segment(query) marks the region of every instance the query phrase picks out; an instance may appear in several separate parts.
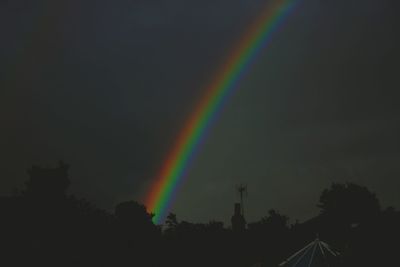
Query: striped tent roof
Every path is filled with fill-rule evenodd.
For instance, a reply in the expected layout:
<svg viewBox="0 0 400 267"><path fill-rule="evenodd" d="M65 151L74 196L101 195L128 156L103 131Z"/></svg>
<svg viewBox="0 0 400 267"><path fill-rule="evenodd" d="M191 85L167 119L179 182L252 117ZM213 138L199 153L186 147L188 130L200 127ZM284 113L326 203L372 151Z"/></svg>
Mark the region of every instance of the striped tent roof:
<svg viewBox="0 0 400 267"><path fill-rule="evenodd" d="M339 256L339 253L335 252L329 245L321 241L317 237L317 239L313 241L280 264L279 266L286 267L332 267L332 263L337 256Z"/></svg>

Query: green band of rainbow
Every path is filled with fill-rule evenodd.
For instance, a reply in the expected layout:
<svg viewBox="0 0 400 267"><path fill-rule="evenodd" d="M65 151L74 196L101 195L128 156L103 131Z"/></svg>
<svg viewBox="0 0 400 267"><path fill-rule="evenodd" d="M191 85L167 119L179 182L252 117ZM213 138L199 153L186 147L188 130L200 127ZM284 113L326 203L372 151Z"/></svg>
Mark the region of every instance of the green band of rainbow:
<svg viewBox="0 0 400 267"><path fill-rule="evenodd" d="M238 84L257 56L268 44L272 34L279 25L287 16L294 7L295 0L275 0L267 2L268 4L256 21L243 37L240 42L230 55L226 62L217 74L212 82L205 90L205 94L199 103L178 137L177 142L173 147L172 151L168 154L159 174L152 185L145 201L149 211L155 214L153 221L158 224L164 220L169 210L180 184L185 176L191 161L194 157L199 146L205 138L208 129L212 124L227 98L237 89Z"/></svg>

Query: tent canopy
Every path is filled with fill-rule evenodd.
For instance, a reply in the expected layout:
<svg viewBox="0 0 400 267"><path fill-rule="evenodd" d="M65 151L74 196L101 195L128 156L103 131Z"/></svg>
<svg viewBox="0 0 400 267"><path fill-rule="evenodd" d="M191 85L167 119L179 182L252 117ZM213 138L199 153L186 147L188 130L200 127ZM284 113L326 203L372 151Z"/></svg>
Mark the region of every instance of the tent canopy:
<svg viewBox="0 0 400 267"><path fill-rule="evenodd" d="M279 265L279 266L284 267L332 267L333 258L334 260L339 254L332 249L329 245L321 241L317 237L317 239L310 243L306 246L294 254Z"/></svg>

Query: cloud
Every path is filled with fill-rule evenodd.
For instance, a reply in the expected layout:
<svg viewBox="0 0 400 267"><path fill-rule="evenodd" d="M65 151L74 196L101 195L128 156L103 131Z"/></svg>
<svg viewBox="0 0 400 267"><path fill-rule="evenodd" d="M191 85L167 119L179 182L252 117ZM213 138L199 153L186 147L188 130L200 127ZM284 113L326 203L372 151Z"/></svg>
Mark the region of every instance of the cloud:
<svg viewBox="0 0 400 267"><path fill-rule="evenodd" d="M0 92L1 146L1 187L4 194L21 185L26 178L25 169L34 163L51 164L61 158L72 165L73 192L87 196L103 207L109 207L125 198L139 198L158 169L182 125L223 59L265 2L261 0L247 1L210 0L204 1L164 0L142 1L73 1L57 2L47 1L10 1L8 7L0 10L0 30L3 34L0 52L1 61ZM376 159L376 164L363 168L363 173L376 173L379 168L387 169L386 177L392 177L397 173L394 166L398 152L396 124L399 112L396 102L398 83L396 76L399 38L394 27L398 19L392 8L399 1L302 1L302 3L272 40L270 47L262 54L237 93L230 101L198 157L188 178L188 184L181 192L175 210L184 217L201 220L213 217L227 218L231 212L230 204L235 198L230 189L236 182L242 181L260 189L255 194L261 203L251 211L253 218L259 216L266 206L276 207L304 218L313 212L306 209L330 179L320 179L319 169L336 174L335 168ZM294 187L285 192L285 199L273 193L297 181L302 181L300 191ZM369 176L365 180L383 192L392 192ZM308 199L293 208L290 197ZM224 200L209 210L217 196ZM202 204L197 212L191 208ZM387 165L383 164L383 158L389 158Z"/></svg>

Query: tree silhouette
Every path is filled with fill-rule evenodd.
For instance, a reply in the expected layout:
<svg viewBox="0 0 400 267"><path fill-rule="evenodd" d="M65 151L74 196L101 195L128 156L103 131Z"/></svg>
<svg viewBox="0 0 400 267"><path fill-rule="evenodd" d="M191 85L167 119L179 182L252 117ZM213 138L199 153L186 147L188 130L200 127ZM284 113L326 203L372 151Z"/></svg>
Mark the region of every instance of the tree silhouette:
<svg viewBox="0 0 400 267"><path fill-rule="evenodd" d="M365 187L351 183L335 184L322 192L319 201L320 215L303 222L296 221L295 225L289 225L289 218L273 209L259 220L251 223L240 231L225 227L223 223L211 220L207 223L194 223L186 221L179 221L176 215L171 212L168 216L163 230L152 222L153 214L148 213L145 206L135 201L129 201L118 204L113 214L98 208L88 201L67 194L69 182L68 172L69 166L61 162L56 168L43 168L35 165L28 171L29 179L26 183L26 189L19 195L7 197L0 197L0 227L2 262L13 262L4 266L25 266L29 265L52 266L117 266L178 266L229 266L246 267L259 262L264 266L276 266L294 252L314 239L317 234L342 252L342 266L379 266L388 265L396 260L398 247L390 244L400 241L400 213L393 208L389 208L382 211L377 197Z"/></svg>
<svg viewBox="0 0 400 267"><path fill-rule="evenodd" d="M354 230L357 227L375 220L380 213L380 204L375 194L369 191L366 187L351 183L340 184L338 183L333 183L330 188L324 190L321 195L317 206L321 209L320 216L316 217L310 227L320 234L339 250L345 250L351 241Z"/></svg>
<svg viewBox="0 0 400 267"><path fill-rule="evenodd" d="M177 218L176 214L170 212L166 219L165 223L166 229L165 228L164 233L171 235L171 234L175 233L179 224Z"/></svg>
<svg viewBox="0 0 400 267"><path fill-rule="evenodd" d="M330 189L325 189L321 194L318 206L321 210L321 214L334 218L339 219L348 224L358 224L371 219L380 213L380 204L376 196L365 187L351 183L341 184L333 183Z"/></svg>
<svg viewBox="0 0 400 267"><path fill-rule="evenodd" d="M55 168L45 168L35 165L27 171L29 175L29 179L26 183L26 190L22 193L28 196L44 199L48 199L50 198L54 200L58 198L64 198L66 195L66 191L70 184L70 180L68 176L69 165L65 164L63 161L59 161L59 165Z"/></svg>
<svg viewBox="0 0 400 267"><path fill-rule="evenodd" d="M281 214L277 211L273 209L268 211L268 215L263 217L260 221L255 222L248 225L250 237L251 242L255 244L262 244L261 246L255 245L253 249L254 254L253 257L267 265L273 265L278 264L281 259L285 257L286 253L285 246L286 248L288 243L289 229L289 224L288 226L289 218L286 216Z"/></svg>
<svg viewBox="0 0 400 267"><path fill-rule="evenodd" d="M148 213L145 206L134 201L128 201L118 204L115 209L116 225L118 248L116 262L117 264L121 265L125 263L139 263L143 266L151 266L157 258L151 257L152 253L158 250L157 244L159 243L160 232L158 228L153 224L152 220L153 214ZM132 252L135 256L133 257Z"/></svg>

